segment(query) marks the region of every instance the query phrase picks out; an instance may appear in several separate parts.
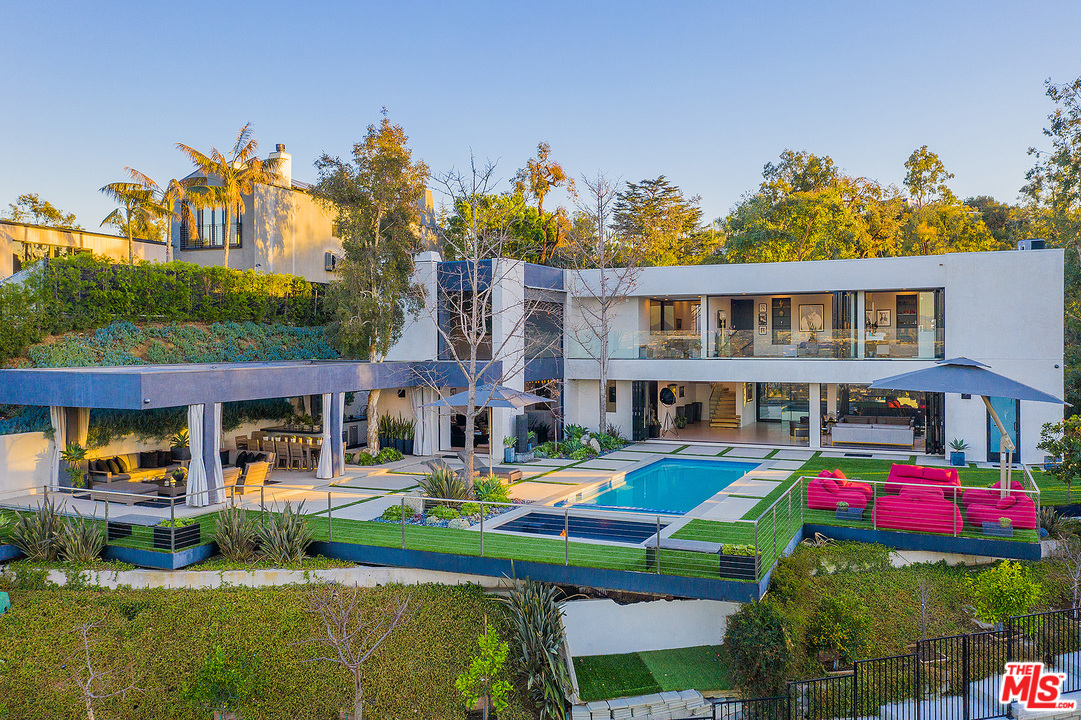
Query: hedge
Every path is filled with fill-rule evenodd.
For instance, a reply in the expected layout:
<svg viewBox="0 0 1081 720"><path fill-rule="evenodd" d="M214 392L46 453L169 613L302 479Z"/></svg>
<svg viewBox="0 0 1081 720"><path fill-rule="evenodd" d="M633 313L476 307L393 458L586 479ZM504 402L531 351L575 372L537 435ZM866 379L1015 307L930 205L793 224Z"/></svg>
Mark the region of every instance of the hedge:
<svg viewBox="0 0 1081 720"><path fill-rule="evenodd" d="M221 267L204 267L185 262L118 264L88 254L46 260L20 284L10 283L0 285L0 322L6 330L0 338L0 362L18 357L32 344L47 335L102 327L117 319L147 322L218 321L250 321L301 326L323 326L331 319L324 301L325 287L296 276L233 270Z"/></svg>
<svg viewBox="0 0 1081 720"><path fill-rule="evenodd" d="M210 712L188 706L182 689L215 645L222 646L230 658L251 660L258 667L255 695L241 707L243 717L276 720L337 717L339 709L351 705L351 678L344 668L325 662L307 662L319 649L302 641L310 639L317 623L303 608L304 588L187 590L12 590L12 612L0 618L0 676L0 717L44 717L62 719L86 717L78 690L70 681L69 670L77 664L78 640L71 630L86 620L103 620L94 656L102 667L126 668L130 662L141 691L104 701L96 709L100 717L183 719L206 719ZM409 592L417 609L411 620L395 631L365 666L366 718L444 718L465 717L453 681L467 666L486 615L498 618L497 605L474 586L422 586L373 588L364 591L368 604L387 604L391 592ZM511 719L533 717L516 690L510 708L500 716Z"/></svg>

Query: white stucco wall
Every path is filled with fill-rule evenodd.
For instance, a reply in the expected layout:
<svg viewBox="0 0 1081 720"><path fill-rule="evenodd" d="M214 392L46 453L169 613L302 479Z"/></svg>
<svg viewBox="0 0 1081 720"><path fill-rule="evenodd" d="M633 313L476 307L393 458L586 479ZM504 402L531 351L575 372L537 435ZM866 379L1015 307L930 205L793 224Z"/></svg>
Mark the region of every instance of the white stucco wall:
<svg viewBox="0 0 1081 720"><path fill-rule="evenodd" d="M572 657L636 652L722 644L725 632L727 617L738 611L739 603L703 600L662 600L621 605L610 599L573 600L564 605L564 620L568 650Z"/></svg>
<svg viewBox="0 0 1081 720"><path fill-rule="evenodd" d="M39 487L51 484L49 458L53 444L42 432L0 435L0 499L4 494L32 487Z"/></svg>
<svg viewBox="0 0 1081 720"><path fill-rule="evenodd" d="M770 319L770 298L776 295L815 294L793 299L794 323L798 317L798 304L821 301L828 306L830 292L840 290L874 292L876 308L889 308L893 292L945 288L945 357L965 356L989 365L991 369L1061 398L1063 393L1063 254L1061 250L993 252L860 260L648 268L640 274L634 298L624 304L621 315L613 320L613 328L649 331L648 297L751 296L765 304ZM807 358L640 359L627 352L610 360L609 378L616 381L655 380L662 382L764 382L868 384L883 377L934 366L934 360L894 359L843 360ZM969 459L987 459L987 414L980 399L962 400L959 395L946 394L945 438L961 437L969 443ZM1036 450L1042 424L1062 419L1062 407L1038 403L1021 403L1021 450L1024 461L1040 461L1043 454ZM569 344L565 368L567 378L594 380L598 377L597 361L580 356ZM567 402L567 422L595 423L595 401L585 402L587 383L579 382L578 403ZM716 310L727 303L711 300L707 317L710 331L716 328ZM581 317L573 291L567 317Z"/></svg>

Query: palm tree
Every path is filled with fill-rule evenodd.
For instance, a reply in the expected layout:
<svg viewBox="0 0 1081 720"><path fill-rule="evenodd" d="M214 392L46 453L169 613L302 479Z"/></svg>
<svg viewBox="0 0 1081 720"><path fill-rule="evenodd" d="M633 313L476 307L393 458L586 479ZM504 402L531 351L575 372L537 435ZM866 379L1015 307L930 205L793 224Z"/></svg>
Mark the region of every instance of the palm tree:
<svg viewBox="0 0 1081 720"><path fill-rule="evenodd" d="M129 182L114 182L103 187L99 190L119 203L124 207L115 209L101 222L101 226L108 224L113 224L125 231L128 241L129 263L134 263L133 228L136 222L148 220L151 216L146 207L153 203L153 198L148 190L139 183Z"/></svg>
<svg viewBox="0 0 1081 720"><path fill-rule="evenodd" d="M177 148L188 157L205 177L197 178L189 190L189 194L202 197L202 204L220 204L223 208L223 218L225 225L223 264L228 268L228 254L233 232L231 218L234 207L239 214L245 211L243 196L252 193L255 184L269 184L277 178L281 161L277 159L262 160L257 156L258 142L253 136L252 126L249 122L239 132L233 147L228 156L212 147L209 156L182 143L177 143Z"/></svg>
<svg viewBox="0 0 1081 720"><path fill-rule="evenodd" d="M144 208L148 215L155 219L163 219L167 221L165 262L172 261L172 228L174 219L189 221L189 225L194 225L195 221L190 204L186 202L190 188L195 182L190 179L172 179L163 187L141 172L128 167L126 170L133 180L138 183L150 193L153 203Z"/></svg>

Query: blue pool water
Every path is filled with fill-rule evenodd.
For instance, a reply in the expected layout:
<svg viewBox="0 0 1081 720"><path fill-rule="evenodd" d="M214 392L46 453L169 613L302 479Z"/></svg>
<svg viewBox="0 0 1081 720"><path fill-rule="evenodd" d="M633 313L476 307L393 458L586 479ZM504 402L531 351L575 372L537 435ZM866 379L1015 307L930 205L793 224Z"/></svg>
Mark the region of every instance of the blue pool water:
<svg viewBox="0 0 1081 720"><path fill-rule="evenodd" d="M682 458L666 458L626 474L625 478L613 480L589 491L585 494L564 501L559 505L590 506L678 514L684 514L711 497L754 468L758 463Z"/></svg>

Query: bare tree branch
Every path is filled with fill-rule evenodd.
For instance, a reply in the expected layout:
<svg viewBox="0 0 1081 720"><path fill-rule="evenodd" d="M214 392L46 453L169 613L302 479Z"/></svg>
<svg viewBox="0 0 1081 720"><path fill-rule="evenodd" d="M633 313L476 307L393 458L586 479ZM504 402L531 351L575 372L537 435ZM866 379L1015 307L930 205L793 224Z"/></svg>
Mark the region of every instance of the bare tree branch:
<svg viewBox="0 0 1081 720"><path fill-rule="evenodd" d="M104 621L98 620L81 624L72 631L79 636L80 648L67 660L71 667L71 680L80 690L85 706L88 720L95 720L94 704L98 701L118 697L125 697L128 692L142 690L137 687L130 664L123 671L103 670L95 666L92 653L95 643L91 638L92 632L102 627ZM109 679L114 676L126 674L131 678L129 683L117 689L109 690Z"/></svg>

